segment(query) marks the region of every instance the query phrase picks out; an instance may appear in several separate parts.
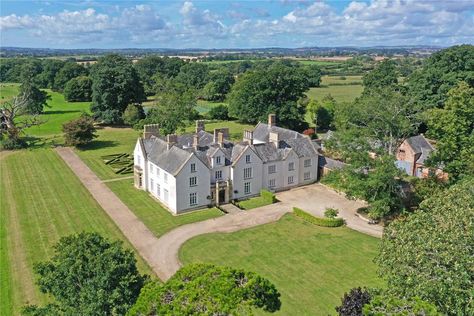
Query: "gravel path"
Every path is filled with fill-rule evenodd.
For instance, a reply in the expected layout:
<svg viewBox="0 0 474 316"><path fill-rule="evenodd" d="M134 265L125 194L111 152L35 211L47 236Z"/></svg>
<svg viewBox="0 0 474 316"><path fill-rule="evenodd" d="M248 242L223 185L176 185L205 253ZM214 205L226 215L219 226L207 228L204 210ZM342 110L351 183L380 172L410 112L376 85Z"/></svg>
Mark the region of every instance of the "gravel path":
<svg viewBox="0 0 474 316"><path fill-rule="evenodd" d="M116 224L125 236L145 260L160 279L164 281L170 278L181 266L178 257L178 250L184 242L198 235L214 232L231 232L276 221L292 208L280 203L267 206L247 212L243 212L225 215L217 218L182 226L169 232L158 239L135 215L90 169L76 154L71 148L60 147L55 150L76 175L104 210Z"/></svg>

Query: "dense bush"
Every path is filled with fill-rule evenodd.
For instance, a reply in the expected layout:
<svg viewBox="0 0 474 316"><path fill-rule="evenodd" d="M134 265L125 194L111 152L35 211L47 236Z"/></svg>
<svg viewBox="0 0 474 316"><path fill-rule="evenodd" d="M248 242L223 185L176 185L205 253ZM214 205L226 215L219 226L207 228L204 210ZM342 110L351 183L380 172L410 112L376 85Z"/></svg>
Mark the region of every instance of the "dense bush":
<svg viewBox="0 0 474 316"><path fill-rule="evenodd" d="M65 144L69 146L75 146L82 145L86 144L90 142L96 137L95 132L94 120L88 115L84 113L78 118L65 123L63 125L62 129L64 133Z"/></svg>
<svg viewBox="0 0 474 316"><path fill-rule="evenodd" d="M141 120L145 118L145 113L141 104L129 104L122 115L122 118L125 124L127 124L133 126L139 122Z"/></svg>
<svg viewBox="0 0 474 316"><path fill-rule="evenodd" d="M276 203L277 201L275 194L267 190L263 189L260 192L260 196L267 202L271 204Z"/></svg>
<svg viewBox="0 0 474 316"><path fill-rule="evenodd" d="M220 104L222 105L218 105L215 107L211 108L209 112L208 111L208 116L210 119L219 120L228 120L229 118L228 112L228 108L226 105Z"/></svg>
<svg viewBox="0 0 474 316"><path fill-rule="evenodd" d="M72 79L68 81L64 88L64 96L67 101L72 102L87 102L92 100L92 81L89 77L85 76L81 76Z"/></svg>
<svg viewBox="0 0 474 316"><path fill-rule="evenodd" d="M325 213L324 211L324 216L327 218L333 218L337 217L337 216L339 212L337 209L331 208L326 208Z"/></svg>
<svg viewBox="0 0 474 316"><path fill-rule="evenodd" d="M0 140L0 148L6 150L12 150L24 148L27 146L26 142L20 138L4 136L3 139Z"/></svg>
<svg viewBox="0 0 474 316"><path fill-rule="evenodd" d="M294 207L293 209L293 213L297 216L309 222L318 226L327 227L338 227L343 225L345 221L341 218L322 218L313 216L313 215L306 212L301 209Z"/></svg>
<svg viewBox="0 0 474 316"><path fill-rule="evenodd" d="M339 316L355 316L362 315L363 306L369 303L371 299L371 295L367 289L363 289L359 287L351 289L349 293L345 293L341 301L341 305L335 308Z"/></svg>
<svg viewBox="0 0 474 316"><path fill-rule="evenodd" d="M135 304L126 315L249 315L256 307L271 313L279 310L281 303L279 298L280 294L274 285L266 279L254 273L227 267L215 266L211 264L190 264L182 268L165 283L150 282L142 289L139 297Z"/></svg>

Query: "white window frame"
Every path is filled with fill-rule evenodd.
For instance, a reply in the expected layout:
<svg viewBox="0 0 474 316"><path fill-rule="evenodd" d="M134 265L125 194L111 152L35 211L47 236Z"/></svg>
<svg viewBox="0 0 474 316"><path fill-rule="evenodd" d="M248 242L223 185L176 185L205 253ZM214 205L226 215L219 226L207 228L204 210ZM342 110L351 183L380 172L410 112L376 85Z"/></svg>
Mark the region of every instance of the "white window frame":
<svg viewBox="0 0 474 316"><path fill-rule="evenodd" d="M222 179L222 170L217 170L219 171L215 171L215 179L218 180Z"/></svg>
<svg viewBox="0 0 474 316"><path fill-rule="evenodd" d="M154 187L154 179L152 178L150 178L150 191L153 191Z"/></svg>
<svg viewBox="0 0 474 316"><path fill-rule="evenodd" d="M246 162L247 164L251 163L251 155L249 154L247 154L245 160L246 158Z"/></svg>
<svg viewBox="0 0 474 316"><path fill-rule="evenodd" d="M269 179L269 188L274 188L276 185L276 180L274 179Z"/></svg>
<svg viewBox="0 0 474 316"><path fill-rule="evenodd" d="M251 179L252 179L253 173L252 167L247 167L249 168L244 168L244 180Z"/></svg>
<svg viewBox="0 0 474 316"><path fill-rule="evenodd" d="M276 165L269 165L268 168L268 174L272 174L276 173Z"/></svg>
<svg viewBox="0 0 474 316"><path fill-rule="evenodd" d="M164 183L166 183L167 185L168 181L168 174L166 173L164 173Z"/></svg>
<svg viewBox="0 0 474 316"><path fill-rule="evenodd" d="M244 185L244 194L249 195L247 194L251 194L251 182L245 182Z"/></svg>
<svg viewBox="0 0 474 316"><path fill-rule="evenodd" d="M190 165L190 169L191 173L195 173L196 171L196 164L195 163L191 163Z"/></svg>
<svg viewBox="0 0 474 316"><path fill-rule="evenodd" d="M191 177L189 179L189 186L192 187L197 186L197 177L195 176Z"/></svg>
<svg viewBox="0 0 474 316"><path fill-rule="evenodd" d="M160 169L158 166L156 169L156 174L159 179L160 176Z"/></svg>
<svg viewBox="0 0 474 316"><path fill-rule="evenodd" d="M198 203L198 197L196 192L194 192L189 194L189 205L192 206L196 206Z"/></svg>
<svg viewBox="0 0 474 316"><path fill-rule="evenodd" d="M294 162L289 162L288 167L288 171L293 171L295 170L295 166Z"/></svg>
<svg viewBox="0 0 474 316"><path fill-rule="evenodd" d="M150 163L150 173L153 173L153 165L154 164Z"/></svg>
<svg viewBox="0 0 474 316"><path fill-rule="evenodd" d="M311 165L311 159L307 159L305 160L304 161L304 166L305 168L310 167L311 167L312 163Z"/></svg>
<svg viewBox="0 0 474 316"><path fill-rule="evenodd" d="M156 192L158 197L161 197L161 188L159 183L157 183Z"/></svg>
<svg viewBox="0 0 474 316"><path fill-rule="evenodd" d="M305 172L304 175L304 180L310 180L311 178L311 172Z"/></svg>
<svg viewBox="0 0 474 316"><path fill-rule="evenodd" d="M221 156L216 156L215 160L216 164L216 165L220 165L221 163Z"/></svg>
<svg viewBox="0 0 474 316"><path fill-rule="evenodd" d="M166 189L164 189L164 201L167 202L168 202L169 198L169 191Z"/></svg>
<svg viewBox="0 0 474 316"><path fill-rule="evenodd" d="M294 176L289 176L288 179L288 184L293 184L294 182Z"/></svg>

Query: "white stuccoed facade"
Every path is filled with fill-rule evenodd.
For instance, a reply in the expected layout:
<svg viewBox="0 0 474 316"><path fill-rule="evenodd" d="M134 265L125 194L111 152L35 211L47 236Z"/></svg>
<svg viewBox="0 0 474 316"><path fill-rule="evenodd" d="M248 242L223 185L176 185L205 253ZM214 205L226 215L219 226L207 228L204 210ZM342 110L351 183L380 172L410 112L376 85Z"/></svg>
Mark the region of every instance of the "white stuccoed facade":
<svg viewBox="0 0 474 316"><path fill-rule="evenodd" d="M243 142L233 143L228 140L228 129L216 129L212 135L204 131L204 124L201 120L196 123L196 133L179 136L175 135L159 136L157 125L145 125L143 137L138 139L134 151L134 164L135 186L150 193L173 213L178 214L188 211L225 203L235 200L244 199L258 195L262 189L277 191L315 182L318 177L318 146L305 136L296 132L278 127L275 123L276 119L274 115L270 115L268 124L259 123L252 131L245 131Z"/></svg>

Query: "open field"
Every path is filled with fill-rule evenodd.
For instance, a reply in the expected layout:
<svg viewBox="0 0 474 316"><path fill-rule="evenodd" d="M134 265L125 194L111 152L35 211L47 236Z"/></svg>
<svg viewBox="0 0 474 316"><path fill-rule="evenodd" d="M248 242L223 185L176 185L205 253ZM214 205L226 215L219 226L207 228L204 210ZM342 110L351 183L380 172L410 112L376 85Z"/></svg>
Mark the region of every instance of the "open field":
<svg viewBox="0 0 474 316"><path fill-rule="evenodd" d="M164 209L158 201L152 198L148 193L134 188L132 179L108 182L107 185L135 214L157 237L162 235L172 229L182 225L220 216L224 214L219 209L215 208L211 208L193 212L177 216L172 215L168 210Z"/></svg>
<svg viewBox="0 0 474 316"><path fill-rule="evenodd" d="M18 94L19 84L15 83L0 83L0 104L7 101L11 99Z"/></svg>
<svg viewBox="0 0 474 316"><path fill-rule="evenodd" d="M27 303L47 303L47 297L39 292L38 288L34 285L35 279L32 268L34 263L49 258L53 252L51 247L63 236L82 231L95 231L110 238L125 240L123 235L55 152L50 149L39 149L35 150L0 153L0 174L1 178L0 193L0 204L1 208L0 229L1 246L0 257L1 300L0 315L18 315L20 307ZM150 274L152 272L140 257L136 255L141 272ZM128 248L133 249L128 242L124 242Z"/></svg>
<svg viewBox="0 0 474 316"><path fill-rule="evenodd" d="M334 307L339 305L341 296L352 287L361 286L383 286L383 281L376 276L376 267L372 260L376 255L379 241L375 238L367 236L344 227L336 228L323 228L305 222L290 214L284 216L279 222L228 234L212 234L199 236L185 243L180 252L180 258L185 264L193 262L207 262L241 268L256 272L272 281L281 294L282 308L274 315L335 315ZM268 314L262 312L256 314Z"/></svg>
<svg viewBox="0 0 474 316"><path fill-rule="evenodd" d="M211 109L219 105L228 105L224 102L212 102L204 100L198 100L196 110L201 114L205 114L211 110L209 109Z"/></svg>

